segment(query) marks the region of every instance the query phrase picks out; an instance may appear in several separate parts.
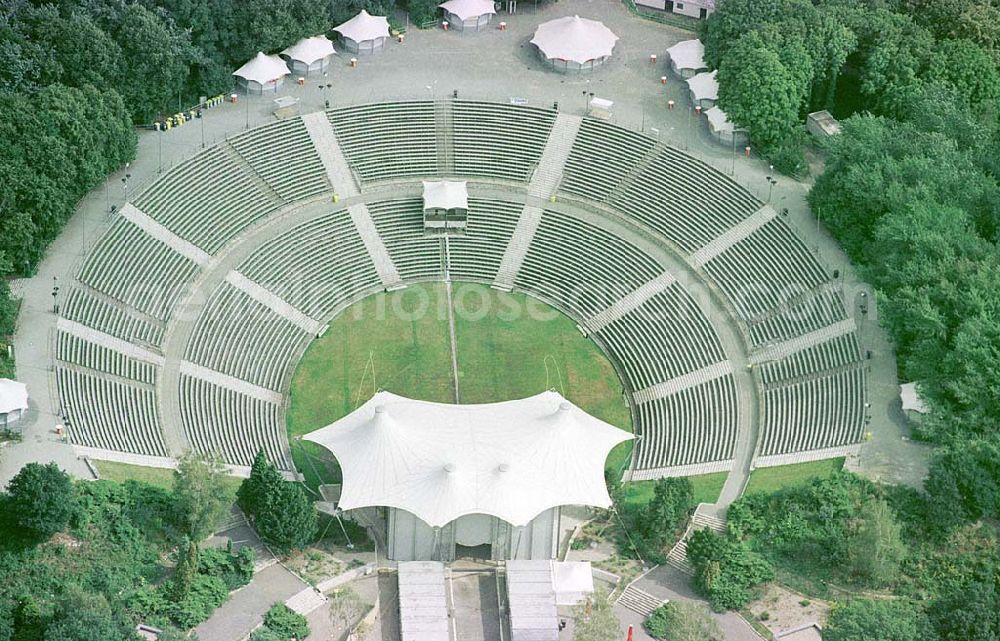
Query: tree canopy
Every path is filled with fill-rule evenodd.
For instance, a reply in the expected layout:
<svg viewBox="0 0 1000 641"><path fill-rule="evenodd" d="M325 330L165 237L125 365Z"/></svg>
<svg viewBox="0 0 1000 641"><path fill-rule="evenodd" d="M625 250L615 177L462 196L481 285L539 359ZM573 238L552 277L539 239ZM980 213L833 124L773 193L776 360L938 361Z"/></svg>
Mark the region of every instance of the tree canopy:
<svg viewBox="0 0 1000 641"><path fill-rule="evenodd" d="M46 538L66 528L73 513L75 500L73 485L67 474L60 469L55 463L41 464L33 462L25 465L11 481L8 486L9 500L8 504L19 526L42 538Z"/></svg>

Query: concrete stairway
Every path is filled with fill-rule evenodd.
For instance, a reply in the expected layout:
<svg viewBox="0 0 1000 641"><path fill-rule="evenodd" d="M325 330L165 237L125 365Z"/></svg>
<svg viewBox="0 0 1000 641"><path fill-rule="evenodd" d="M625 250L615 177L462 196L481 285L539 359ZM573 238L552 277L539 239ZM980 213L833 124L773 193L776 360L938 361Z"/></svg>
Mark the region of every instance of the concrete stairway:
<svg viewBox="0 0 1000 641"><path fill-rule="evenodd" d="M617 600L616 603L624 607L645 617L649 617L656 609L663 605L666 601L652 595L642 590L634 585L629 585L622 593Z"/></svg>

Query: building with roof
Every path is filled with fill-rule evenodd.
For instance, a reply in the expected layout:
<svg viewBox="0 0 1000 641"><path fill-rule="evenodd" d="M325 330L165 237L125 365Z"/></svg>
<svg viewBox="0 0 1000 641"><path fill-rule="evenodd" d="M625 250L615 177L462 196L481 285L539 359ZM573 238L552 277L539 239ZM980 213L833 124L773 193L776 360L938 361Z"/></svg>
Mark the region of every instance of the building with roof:
<svg viewBox="0 0 1000 641"><path fill-rule="evenodd" d="M841 127L839 122L829 111L823 110L808 114L807 119L807 130L814 136L820 139L827 138L841 133Z"/></svg>
<svg viewBox="0 0 1000 641"><path fill-rule="evenodd" d="M450 0L438 5L444 11L444 18L449 24L452 30L477 32L485 28L490 22L494 14L496 13L493 0Z"/></svg>
<svg viewBox="0 0 1000 641"><path fill-rule="evenodd" d="M458 556L474 556L495 559L552 559L558 551L560 508L567 505L611 506L604 478L604 465L612 447L633 438L629 433L589 415L552 390L520 400L474 405L459 405L413 400L381 390L351 414L303 437L329 450L339 462L344 482L337 506L349 516L351 510L376 507L383 518L388 557L398 561L425 560L451 561Z"/></svg>
<svg viewBox="0 0 1000 641"><path fill-rule="evenodd" d="M364 8L359 14L333 29L338 34L341 45L347 50L353 53L368 54L381 51L390 35L390 28L386 17L371 16Z"/></svg>
<svg viewBox="0 0 1000 641"><path fill-rule="evenodd" d="M636 6L654 9L700 19L703 19L715 11L716 5L715 0L636 0Z"/></svg>
<svg viewBox="0 0 1000 641"><path fill-rule="evenodd" d="M708 70L704 60L704 46L698 38L679 42L666 50L671 70L680 77L685 79L690 78L696 74Z"/></svg>
<svg viewBox="0 0 1000 641"><path fill-rule="evenodd" d="M307 76L313 73L326 72L332 58L336 53L332 42L324 34L308 38L304 38L281 52L280 57L284 59L292 73L301 76Z"/></svg>
<svg viewBox="0 0 1000 641"><path fill-rule="evenodd" d="M429 233L464 233L467 226L468 214L468 193L466 181L423 181L423 206L425 231Z"/></svg>
<svg viewBox="0 0 1000 641"><path fill-rule="evenodd" d="M256 56L231 74L237 78L237 86L243 89L250 94L268 91L276 91L283 83L284 77L290 74L287 64L279 57L267 55L260 51Z"/></svg>
<svg viewBox="0 0 1000 641"><path fill-rule="evenodd" d="M5 429L12 427L23 419L29 407L27 389L24 384L10 379L2 378L0 382L0 428Z"/></svg>
<svg viewBox="0 0 1000 641"><path fill-rule="evenodd" d="M603 64L610 58L618 37L601 22L587 19L575 15L556 19L543 23L537 27L531 42L537 49L540 56L550 68L562 72L585 72L592 71Z"/></svg>
<svg viewBox="0 0 1000 641"><path fill-rule="evenodd" d="M694 106L700 106L706 110L714 106L718 96L718 83L716 79L716 71L700 73L686 80L688 87L691 100Z"/></svg>
<svg viewBox="0 0 1000 641"><path fill-rule="evenodd" d="M736 127L728 118L725 112L716 105L705 111L709 130L718 142L728 145L745 145L749 139L748 133L746 129Z"/></svg>

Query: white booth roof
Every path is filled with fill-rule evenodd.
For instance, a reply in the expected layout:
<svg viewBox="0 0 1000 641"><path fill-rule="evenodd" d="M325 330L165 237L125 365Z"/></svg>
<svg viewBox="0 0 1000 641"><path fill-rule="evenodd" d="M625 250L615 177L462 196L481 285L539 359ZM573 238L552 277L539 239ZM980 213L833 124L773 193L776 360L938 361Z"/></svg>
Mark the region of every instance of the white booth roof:
<svg viewBox="0 0 1000 641"><path fill-rule="evenodd" d="M546 22L538 26L531 41L540 49L547 58L572 61L578 63L610 56L618 38L613 32L600 22L575 16L561 18Z"/></svg>
<svg viewBox="0 0 1000 641"><path fill-rule="evenodd" d="M300 39L300 41L282 51L282 53L291 59L297 61L310 65L326 57L336 53L332 42L323 35L313 37Z"/></svg>
<svg viewBox="0 0 1000 641"><path fill-rule="evenodd" d="M423 181L423 191L424 209L468 209L468 194L466 181Z"/></svg>
<svg viewBox="0 0 1000 641"><path fill-rule="evenodd" d="M730 122L726 113L717 106L714 106L705 111L705 113L711 126L712 131L721 132L733 131L735 128L732 122Z"/></svg>
<svg viewBox="0 0 1000 641"><path fill-rule="evenodd" d="M346 22L332 29L342 36L356 42L361 42L389 37L390 33L388 21L386 17L371 16L364 8L360 13Z"/></svg>
<svg viewBox="0 0 1000 641"><path fill-rule="evenodd" d="M496 14L493 0L449 0L437 6L458 17L463 21L475 17L488 14Z"/></svg>
<svg viewBox="0 0 1000 641"><path fill-rule="evenodd" d="M269 56L259 51L255 58L251 60L232 73L232 75L240 77L246 80L264 84L273 81L290 73L286 64L282 59L277 56Z"/></svg>
<svg viewBox="0 0 1000 641"><path fill-rule="evenodd" d="M688 40L682 41L667 49L667 52L675 66L680 69L700 69L706 66L703 59L704 53L704 47L702 43L699 39Z"/></svg>
<svg viewBox="0 0 1000 641"><path fill-rule="evenodd" d="M713 100L717 99L718 89L718 83L716 79L716 70L709 72L703 72L696 75L686 81L696 100L708 99Z"/></svg>
<svg viewBox="0 0 1000 641"><path fill-rule="evenodd" d="M901 390L902 409L905 411L912 411L923 414L929 412L928 408L920 396L916 383L904 383L900 386Z"/></svg>
<svg viewBox="0 0 1000 641"><path fill-rule="evenodd" d="M349 509L374 506L392 506L414 514L431 526L440 527L466 514L487 514L521 527L547 509L564 505L587 505L607 508L611 503L604 480L604 466L609 452L618 444L633 438L631 434L587 414L552 390L524 399L486 404L460 405L413 400L382 390L351 414L303 437L333 452L342 470L344 484L338 507Z"/></svg>
<svg viewBox="0 0 1000 641"><path fill-rule="evenodd" d="M23 410L28 408L28 397L26 385L10 379L2 378L0 381L0 414L6 414L18 410Z"/></svg>

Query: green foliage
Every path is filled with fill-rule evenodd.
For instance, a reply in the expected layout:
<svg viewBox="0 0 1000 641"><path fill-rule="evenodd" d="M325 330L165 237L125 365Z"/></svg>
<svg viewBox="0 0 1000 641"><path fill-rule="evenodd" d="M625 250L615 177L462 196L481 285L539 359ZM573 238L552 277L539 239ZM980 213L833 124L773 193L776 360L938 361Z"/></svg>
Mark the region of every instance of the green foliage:
<svg viewBox="0 0 1000 641"><path fill-rule="evenodd" d="M175 473L174 498L177 519L183 533L196 541L201 541L213 534L222 517L229 511L232 501L225 476L226 469L220 458L188 452L180 459Z"/></svg>
<svg viewBox="0 0 1000 641"><path fill-rule="evenodd" d="M170 587L170 598L177 603L186 599L190 593L199 569L198 546L193 540L185 539L179 547L177 554L177 563Z"/></svg>
<svg viewBox="0 0 1000 641"><path fill-rule="evenodd" d="M317 515L311 501L298 484L284 480L274 465L267 460L263 452L259 452L255 458L249 478L242 483L237 493L240 505L253 519L256 528L261 538L281 553L303 547L313 540L317 529Z"/></svg>
<svg viewBox="0 0 1000 641"><path fill-rule="evenodd" d="M604 595L595 593L593 599L589 598L583 602L575 606L573 610L575 622L573 641L605 641L616 638L620 635L620 624L607 599Z"/></svg>
<svg viewBox="0 0 1000 641"><path fill-rule="evenodd" d="M997 518L1000 514L1000 438L995 437L989 440L975 440L942 449L933 460L925 487L930 497L931 521L946 532L963 521L973 521L985 517Z"/></svg>
<svg viewBox="0 0 1000 641"><path fill-rule="evenodd" d="M255 556L253 548L243 546L237 554L232 554L231 545L227 548L211 548L200 550L198 572L204 575L220 577L230 591L247 584L253 579Z"/></svg>
<svg viewBox="0 0 1000 641"><path fill-rule="evenodd" d="M653 491L653 497L643 506L626 505L626 515L643 557L661 562L664 556L664 549L673 544L686 525L689 514L694 507L692 484L688 478L664 478L656 481Z"/></svg>
<svg viewBox="0 0 1000 641"><path fill-rule="evenodd" d="M828 623L823 632L824 641L927 641L930 637L926 618L919 608L913 604L905 601L879 600L859 600L850 601L833 609Z"/></svg>
<svg viewBox="0 0 1000 641"><path fill-rule="evenodd" d="M306 618L290 609L282 603L276 603L265 614L262 627L272 633L274 639L284 641L301 640L306 638L310 632Z"/></svg>
<svg viewBox="0 0 1000 641"><path fill-rule="evenodd" d="M237 492L237 500L240 507L248 514L255 514L260 508L266 495L283 481L280 473L275 466L271 464L262 448L256 454L252 464L249 477L242 482Z"/></svg>
<svg viewBox="0 0 1000 641"><path fill-rule="evenodd" d="M718 625L703 606L690 602L672 601L656 609L646 620L644 625L648 633L655 638L667 641L723 641L724 637Z"/></svg>
<svg viewBox="0 0 1000 641"><path fill-rule="evenodd" d="M103 596L87 594L77 589L72 589L63 599L56 610L57 614L51 624L45 630L44 641L105 641L112 639L127 641L139 641L133 625L119 613L115 613Z"/></svg>
<svg viewBox="0 0 1000 641"><path fill-rule="evenodd" d="M9 483L8 490L10 498L9 505L19 526L42 538L47 538L66 527L74 509L74 489L68 475L54 463L45 464L29 463L21 469Z"/></svg>
<svg viewBox="0 0 1000 641"><path fill-rule="evenodd" d="M900 571L900 564L906 556L906 546L902 543L900 527L891 509L884 500L870 499L861 506L857 528L848 539L847 556L852 572L863 584L875 587L883 587L892 583L897 579Z"/></svg>
<svg viewBox="0 0 1000 641"><path fill-rule="evenodd" d="M260 627L251 634L250 641L287 641L283 637L269 628L265 627Z"/></svg>
<svg viewBox="0 0 1000 641"><path fill-rule="evenodd" d="M699 592L705 596L715 610L740 609L754 597L752 588L774 578L774 573L769 563L750 550L747 545L730 537L719 536L710 530L698 530L689 538L687 548L687 556L695 569L695 584Z"/></svg>
<svg viewBox="0 0 1000 641"><path fill-rule="evenodd" d="M436 19L439 14L438 7L439 3L435 0L407 0L406 7L411 22L417 25L436 24Z"/></svg>
<svg viewBox="0 0 1000 641"><path fill-rule="evenodd" d="M229 591L221 578L214 576L208 576L199 574L194 577L189 593L184 599L171 606L169 610L170 619L179 627L187 629L195 626L208 618L214 610L224 603L228 597Z"/></svg>
<svg viewBox="0 0 1000 641"><path fill-rule="evenodd" d="M928 612L931 622L941 641L990 641L1000 638L1000 587L996 572L991 581L989 577L973 579L953 588L942 598L936 601L930 608Z"/></svg>

